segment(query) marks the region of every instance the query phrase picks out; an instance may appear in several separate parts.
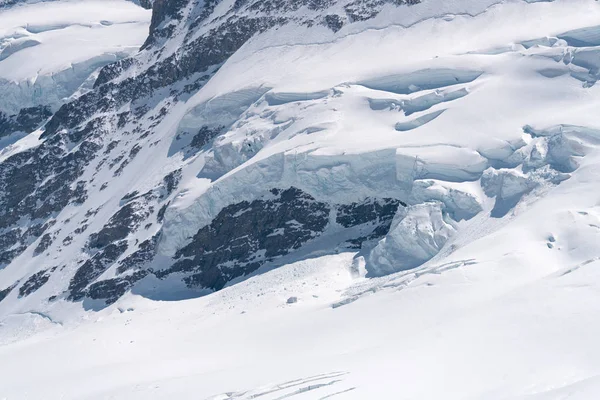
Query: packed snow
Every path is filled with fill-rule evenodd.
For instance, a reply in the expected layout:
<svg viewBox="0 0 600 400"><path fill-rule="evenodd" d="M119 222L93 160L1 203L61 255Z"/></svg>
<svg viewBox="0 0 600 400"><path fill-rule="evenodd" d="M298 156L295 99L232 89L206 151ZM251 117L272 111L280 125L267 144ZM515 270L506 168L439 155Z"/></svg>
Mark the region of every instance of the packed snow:
<svg viewBox="0 0 600 400"><path fill-rule="evenodd" d="M288 26L256 36L222 66L204 88L180 104L155 128L161 135L139 140L140 152L118 180L94 164L82 179L116 182L117 187L90 197L85 206L108 218L125 195L145 192L166 173L183 164L183 188L168 207L154 268L160 268L228 204L253 200L272 187L298 187L318 200L336 204L373 197L403 199L408 207L399 209L386 236L372 247L354 251L337 246L340 232L334 224L304 252L283 257L216 292L198 296L132 291L108 308L47 298L65 287L62 279L77 268L77 252L59 246L77 226L80 210L70 206L58 217L64 225L42 266L29 249L0 272L0 283L19 281L40 270L64 264L65 275L53 275L47 285L21 300L13 290L0 305L0 399L17 399L299 399L443 399L528 400L587 399L600 397L600 326L596 317L600 311L600 192L600 87L596 84L600 62L600 4L592 0L522 1L428 1L320 37L320 28L305 33L306 27ZM148 13L128 2L43 3L44 7L75 7L55 21L44 18L44 27L62 25L106 37L93 54L116 54L144 41L138 27L147 23ZM0 60L0 75L15 83L29 80L34 70L57 74L66 64L85 63L96 56L77 50L20 72L3 63L53 48L52 29L27 30L24 41L14 37L32 16L17 17L30 5L0 12L0 34L18 41ZM193 132L204 125L226 128L209 149L186 154ZM1 159L40 144L38 131L17 142ZM55 45L64 47L74 34L61 34ZM108 3L132 14L109 11ZM77 13L84 4L98 11ZM87 235L73 239L80 249Z"/></svg>
<svg viewBox="0 0 600 400"><path fill-rule="evenodd" d="M17 112L22 108L40 105L48 105L56 109L70 96L77 92L84 83L102 66L135 53L147 37L151 12L124 0L64 0L29 4L18 4L11 8L0 11L0 99L0 110L8 114ZM94 84L92 76L88 86Z"/></svg>

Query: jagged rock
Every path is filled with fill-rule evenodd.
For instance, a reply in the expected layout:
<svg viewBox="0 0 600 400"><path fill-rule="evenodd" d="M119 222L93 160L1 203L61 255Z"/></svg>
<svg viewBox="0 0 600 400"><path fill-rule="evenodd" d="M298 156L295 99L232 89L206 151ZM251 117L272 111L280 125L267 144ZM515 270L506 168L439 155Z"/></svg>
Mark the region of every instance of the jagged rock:
<svg viewBox="0 0 600 400"><path fill-rule="evenodd" d="M299 248L305 243L319 236L328 225L330 208L326 203L319 202L309 195L294 187L285 190L275 189L271 190L270 196L250 202L243 202L227 206L214 218L210 225L200 229L189 244L177 252L176 258L181 259L168 269L156 272L157 276L164 277L175 272L192 274L183 279L190 287L203 287L217 290L222 288L229 280L249 273L257 269L261 264Z"/></svg>
<svg viewBox="0 0 600 400"><path fill-rule="evenodd" d="M70 300L79 300L86 296L93 284L95 297L106 291L118 293L134 284L135 280L108 283L94 282L112 266L120 274L141 270L154 259L162 222L183 176L180 164L151 190L141 195L133 189L122 198L119 210L99 225L92 223L98 218L107 218L96 212L80 220L73 231L53 244L60 231L48 229L50 223L68 206L78 213L77 207L96 194L120 186L93 181L111 168L114 181L121 179L133 161L159 140L150 138L174 105L201 89L224 62L251 38L262 32L291 23L307 26L320 23L336 31L353 20L337 13L349 4L355 15L377 14L386 3L401 5L412 3L400 0L357 0L350 3L345 0L238 0L221 11L219 1L175 0L133 0L145 7L154 6L149 36L139 56L124 59L103 67L95 81L93 90L85 91L58 109L46 124L39 144L13 155L0 163L0 265L6 265L36 241L35 255L55 248L59 251L72 244L76 235L87 235L88 226L104 226L98 231L92 232L82 255L80 266L69 283ZM198 232L189 245L179 250L173 265L162 272L163 276L179 272L187 284L218 289L229 280L253 271L263 263L294 251L323 233L329 222L329 212L339 206L321 202L295 188L274 191L261 199L227 206L209 225ZM369 225L371 238L387 230L394 204L383 204L340 208L339 225L352 227L362 223ZM29 132L40 127L51 115L46 107L24 109L16 116L0 116L0 133ZM228 129L222 122L209 122L190 131L189 153L208 151L209 144ZM180 45L174 51L163 46L174 33L182 35ZM83 180L82 176L91 164L95 170L93 177ZM249 242L241 238L241 231L251 235ZM229 246L218 245L226 238L232 239ZM126 248L137 250L125 257ZM177 32L177 26L185 27L184 32ZM107 290L110 285L120 289Z"/></svg>
<svg viewBox="0 0 600 400"><path fill-rule="evenodd" d="M346 228L374 221L391 221L400 205L406 208L406 204L401 201L394 199L386 198L384 199L367 199L363 202L359 203L354 203L347 205L342 205L338 207L338 212L336 216L336 222Z"/></svg>
<svg viewBox="0 0 600 400"><path fill-rule="evenodd" d="M1 290L0 291L0 302L5 299L16 286L17 286L18 282L14 284L13 285Z"/></svg>
<svg viewBox="0 0 600 400"><path fill-rule="evenodd" d="M70 282L69 287L69 295L68 299L74 301L81 300L86 294L86 287L90 284L97 278L125 252L128 246L127 241L122 241L109 244L87 261L79 268Z"/></svg>
<svg viewBox="0 0 600 400"><path fill-rule="evenodd" d="M87 296L92 299L99 300L104 300L106 305L112 304L115 302L132 287L135 283L148 275L150 271L142 270L127 276L96 282L90 286L87 292Z"/></svg>
<svg viewBox="0 0 600 400"><path fill-rule="evenodd" d="M156 235L151 238L141 243L136 251L119 262L119 266L117 272L121 274L129 270L133 270L141 267L145 264L151 261L154 257L156 253L156 247L158 243L159 235Z"/></svg>
<svg viewBox="0 0 600 400"><path fill-rule="evenodd" d="M51 269L39 271L28 278L19 289L19 297L24 297L28 296L36 291L48 282L52 274L57 268L55 267Z"/></svg>
<svg viewBox="0 0 600 400"><path fill-rule="evenodd" d="M166 194L164 195L168 196L172 194L179 184L181 179L181 173L182 173L181 169L180 169L170 173L163 178L163 183L166 190Z"/></svg>
<svg viewBox="0 0 600 400"><path fill-rule="evenodd" d="M53 235L52 235L48 233L42 236L38 245L34 251L34 255L38 255L44 252L45 251L52 245L53 241Z"/></svg>
<svg viewBox="0 0 600 400"><path fill-rule="evenodd" d="M136 229L140 226L141 222L149 216L148 206L144 201L139 200L130 203L122 207L118 212L114 214L105 226L98 232L91 235L87 246L93 249L100 249L125 238Z"/></svg>
<svg viewBox="0 0 600 400"><path fill-rule="evenodd" d="M25 108L21 109L17 115L8 116L0 111L0 138L16 133L28 133L37 129L48 119L53 115L49 107L43 106L39 106L37 107Z"/></svg>
<svg viewBox="0 0 600 400"><path fill-rule="evenodd" d="M224 127L212 128L206 127L208 126L204 126L193 136L190 146L196 149L200 149L207 144L214 138L219 135L223 131Z"/></svg>

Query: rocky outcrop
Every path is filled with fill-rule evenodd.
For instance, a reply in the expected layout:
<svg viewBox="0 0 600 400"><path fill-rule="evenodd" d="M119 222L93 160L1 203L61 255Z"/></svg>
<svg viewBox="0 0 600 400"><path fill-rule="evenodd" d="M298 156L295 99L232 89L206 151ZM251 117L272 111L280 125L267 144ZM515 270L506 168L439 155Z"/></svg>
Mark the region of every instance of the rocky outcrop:
<svg viewBox="0 0 600 400"><path fill-rule="evenodd" d="M18 114L9 116L0 111L0 140L4 137L9 136L15 133L29 133L37 129L53 115L49 107L43 106L39 106L37 107L27 108L21 109Z"/></svg>
<svg viewBox="0 0 600 400"><path fill-rule="evenodd" d="M259 199L232 204L220 211L210 224L200 229L186 246L177 252L174 262L169 268L154 270L148 267L155 256L159 235L140 244L139 249L119 262L118 277L94 283L85 292L87 296L110 304L139 281L149 275L162 279L176 277L183 280L189 288L218 290L233 279L248 275L264 265L286 255L292 255L310 243L318 243L319 238L329 232L354 231L353 239L346 243L337 243L342 247L360 248L362 243L383 237L387 234L392 220L399 207L406 206L403 202L393 199L368 199L346 205L333 205L318 201L310 195L292 186L287 189L273 189Z"/></svg>
<svg viewBox="0 0 600 400"><path fill-rule="evenodd" d="M87 297L112 302L148 275L164 278L180 277L187 286L218 290L232 279L246 275L266 263L294 252L323 235L334 224L340 229L352 229L363 225L369 227L349 245L359 247L363 242L385 234L393 212L402 203L394 199L369 200L369 204L340 205L317 200L309 194L293 187L277 188L254 200L226 205L208 225L200 229L177 253L171 264L153 271L150 266L155 258L165 212L178 192L184 164L174 164L164 172L164 179L141 190L115 194L121 201L112 213L98 212L101 205L83 207L90 198L133 182L129 171L160 139L156 137L157 128L175 105L200 90L224 62L250 39L260 33L292 23L304 26L323 25L336 32L349 23L374 17L387 4L403 6L414 2L404 0L304 1L238 0L229 7L217 8L219 1L175 0L140 0L139 5L154 8L149 35L141 53L101 68L92 90L87 91L60 107L53 115L44 107L24 109L14 116L0 115L0 137L18 132L31 132L46 123L39 143L15 154L0 163L0 267L6 266L33 245L31 253L37 260L79 243L78 256L65 271L73 271L64 297L77 302ZM192 132L185 151L189 159L204 151L210 151L213 141L227 133L228 125L210 121ZM21 296L31 296L57 271L46 268L31 275L23 286ZM81 218L74 227L64 212L66 207ZM166 45L176 37L178 46Z"/></svg>
<svg viewBox="0 0 600 400"><path fill-rule="evenodd" d="M270 196L250 202L242 202L225 207L209 225L199 230L190 243L176 254L177 262L167 270L157 272L157 276L162 277L178 272L193 273L183 278L188 286L209 288L215 290L221 289L229 280L252 272L266 262L293 251L323 233L329 221L330 208L327 204L319 202L309 195L295 188L284 189L273 189Z"/></svg>
<svg viewBox="0 0 600 400"><path fill-rule="evenodd" d="M0 291L0 302L5 299L16 286L16 284L1 290Z"/></svg>
<svg viewBox="0 0 600 400"><path fill-rule="evenodd" d="M58 267L53 267L52 269L44 270L38 272L29 277L23 284L19 289L19 297L25 297L33 293L39 289L48 282L52 274Z"/></svg>

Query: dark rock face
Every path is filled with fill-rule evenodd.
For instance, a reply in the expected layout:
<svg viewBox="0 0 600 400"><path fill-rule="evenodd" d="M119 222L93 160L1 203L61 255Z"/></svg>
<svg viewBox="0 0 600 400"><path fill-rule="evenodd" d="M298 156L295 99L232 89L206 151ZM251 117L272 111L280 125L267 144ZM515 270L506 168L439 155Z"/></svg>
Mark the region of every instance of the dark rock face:
<svg viewBox="0 0 600 400"><path fill-rule="evenodd" d="M167 175L163 178L163 186L167 193L161 194L161 199L172 194L179 184L181 180L182 173L181 168L177 170L172 172Z"/></svg>
<svg viewBox="0 0 600 400"><path fill-rule="evenodd" d="M16 286L17 286L18 282L7 288L0 290L0 302L5 299Z"/></svg>
<svg viewBox="0 0 600 400"><path fill-rule="evenodd" d="M8 116L0 111L0 138L16 133L28 133L37 129L48 119L53 115L49 107L39 106L38 107L26 108L20 110L18 114L14 115Z"/></svg>
<svg viewBox="0 0 600 400"><path fill-rule="evenodd" d="M86 182L77 180L102 147L102 137L106 131L100 128L97 121L93 121L65 136L57 135L48 138L41 145L17 154L0 163L0 231L10 232L10 236L0 241L1 264L8 263L41 235L55 222L51 218L69 204L81 204L87 197ZM41 245L40 252L52 241L48 236ZM28 225L36 227L36 229L24 229ZM21 245L14 247L17 242Z"/></svg>
<svg viewBox="0 0 600 400"><path fill-rule="evenodd" d="M196 149L200 149L212 141L216 137L224 131L224 127L212 128L206 127L208 126L203 126L194 136L191 141L190 146Z"/></svg>
<svg viewBox="0 0 600 400"><path fill-rule="evenodd" d="M336 222L345 228L349 228L364 225L369 226L372 231L364 236L351 239L348 243L351 248L360 249L363 243L384 237L389 231L393 218L400 206L404 207L408 206L403 202L392 198L376 199L368 198L360 203L353 203L346 205L342 205L337 208Z"/></svg>
<svg viewBox="0 0 600 400"><path fill-rule="evenodd" d="M159 235L157 234L151 238L141 243L136 251L119 262L119 266L117 272L120 274L124 273L130 270L138 269L142 267L153 259L156 253L156 247L158 243Z"/></svg>
<svg viewBox="0 0 600 400"><path fill-rule="evenodd" d="M14 249L10 249L20 242L21 236L21 229L13 229L0 235L0 248L3 250L0 254L0 264L8 264L11 260L14 255Z"/></svg>
<svg viewBox="0 0 600 400"><path fill-rule="evenodd" d="M28 296L36 291L40 288L47 283L50 278L52 273L57 269L55 267L49 270L43 270L34 274L28 278L25 282L19 289L19 297L24 297Z"/></svg>
<svg viewBox="0 0 600 400"><path fill-rule="evenodd" d="M55 243L62 227L61 221L54 226L62 211L69 205L75 209L98 191L113 189L112 182L93 182L96 176L81 178L85 171L95 167L96 174L110 168L113 180L120 180L139 154L158 141L152 138L158 125L177 102L200 90L224 62L251 38L259 33L291 23L307 26L325 25L335 32L350 22L375 16L387 4L403 5L418 2L407 0L238 0L219 16L214 12L221 0L132 0L146 7L154 6L150 34L140 55L103 67L93 89L64 105L47 122L39 146L18 153L0 163L0 269L32 245L39 258L56 247L74 245L76 236L86 234L97 214L86 215L75 230ZM393 204L379 201L366 205L340 206L323 203L295 188L277 189L257 200L228 205L209 225L198 232L189 244L179 251L173 265L155 273L146 266L154 259L162 222L169 203L181 180L181 169L166 175L157 187L144 194L133 192L122 197L120 206L108 221L101 221L102 229L89 236L76 272L69 283L69 300L80 300L87 296L112 302L148 273L163 277L178 273L188 285L219 289L229 280L250 273L264 263L294 251L321 235L328 228L330 211L337 210L337 224L349 229L362 224L374 227L372 236L389 227ZM0 138L18 132L31 132L44 124L51 115L47 108L22 109L16 116L0 115ZM225 129L210 122L193 134L189 149L191 154L205 149ZM24 296L31 294L50 273L51 269L23 284ZM177 32L184 32L180 46L172 53L166 42ZM100 276L114 266L117 278L97 282ZM0 7L20 0L0 0Z"/></svg>
<svg viewBox="0 0 600 400"><path fill-rule="evenodd" d="M396 199L384 198L386 199L367 199L361 203L354 203L347 205L342 205L338 207L338 212L336 218L337 223L347 228L367 223L376 221L380 222L391 221L400 205L406 208L406 204Z"/></svg>
<svg viewBox="0 0 600 400"><path fill-rule="evenodd" d="M190 287L201 287L219 290L231 279L248 274L264 263L297 249L307 242L319 236L328 225L330 209L328 205L317 201L309 195L293 187L285 190L273 189L270 196L250 202L242 202L228 206L221 211L209 225L199 230L190 244L179 251L176 256L179 260L167 270L155 272L161 278L177 272L193 273L183 279Z"/></svg>
<svg viewBox="0 0 600 400"><path fill-rule="evenodd" d="M326 26L334 32L338 31L342 28L344 24L344 20L340 16L336 14L331 14L333 15L326 15L324 21Z"/></svg>
<svg viewBox="0 0 600 400"><path fill-rule="evenodd" d="M112 265L126 250L128 246L126 241L122 241L115 243L111 243L88 260L77 270L69 285L69 290L70 294L68 299L74 301L83 299L87 293L86 288Z"/></svg>
<svg viewBox="0 0 600 400"><path fill-rule="evenodd" d="M344 205L330 205L316 200L308 194L296 188L292 187L287 189L273 189L263 197L256 200L232 204L226 207L206 226L198 231L189 244L178 251L175 257L177 261L169 268L161 270L152 270L146 267L154 259L159 238L159 233L140 244L135 252L118 262L117 273L123 275L112 279L92 283L85 292L85 296L111 304L143 278L152 274L161 279L176 274L191 288L203 288L218 290L231 280L251 273L266 263L298 250L310 242L319 238L330 226L331 212L335 212L335 222L342 227L348 229L360 228L355 232L365 233L347 243L352 248L360 248L363 242L383 237L388 232L392 220L399 207L406 205L402 202L391 198L379 199L368 198L361 202ZM98 268L103 272L107 268Z"/></svg>
<svg viewBox="0 0 600 400"><path fill-rule="evenodd" d="M143 48L156 43L161 39L167 39L172 33L174 28L174 24L168 24L172 21L180 21L183 16L183 9L187 4L189 0L155 0L152 7L153 11L150 27L150 33L146 43L141 47Z"/></svg>
<svg viewBox="0 0 600 400"><path fill-rule="evenodd" d="M117 213L115 213L101 231L91 234L88 245L91 249L100 249L105 247L114 242L124 239L139 227L140 223L149 216L146 203L138 200L130 203L121 208Z"/></svg>
<svg viewBox="0 0 600 400"><path fill-rule="evenodd" d="M54 239L52 234L47 233L42 236L38 245L34 251L34 255L39 255L48 249L52 244Z"/></svg>
<svg viewBox="0 0 600 400"><path fill-rule="evenodd" d="M140 6L146 9L152 9L154 1L155 0L139 0L139 2Z"/></svg>
<svg viewBox="0 0 600 400"><path fill-rule="evenodd" d="M87 291L87 296L92 299L97 300L104 300L105 304L109 305L115 302L130 289L134 284L148 275L150 271L142 270L127 276L102 281L92 284Z"/></svg>
<svg viewBox="0 0 600 400"><path fill-rule="evenodd" d="M160 278L175 273L186 273L184 280L189 287L199 287L219 290L231 279L251 273L265 263L297 250L310 241L320 236L328 227L331 208L337 208L336 222L345 228L368 225L373 232L367 237L357 238L354 244L359 246L364 241L385 235L399 206L406 204L394 199L368 199L364 202L331 207L329 204L316 201L313 197L296 188L292 187L286 190L272 189L271 196L249 202L242 202L225 207L213 220L211 224L199 230L190 243L176 254L177 262L168 269L154 272Z"/></svg>
<svg viewBox="0 0 600 400"><path fill-rule="evenodd" d="M348 4L344 8L346 13L352 22L357 21L363 21L368 20L377 16L385 4L393 4L398 6L403 5L411 5L420 3L420 0L357 0Z"/></svg>

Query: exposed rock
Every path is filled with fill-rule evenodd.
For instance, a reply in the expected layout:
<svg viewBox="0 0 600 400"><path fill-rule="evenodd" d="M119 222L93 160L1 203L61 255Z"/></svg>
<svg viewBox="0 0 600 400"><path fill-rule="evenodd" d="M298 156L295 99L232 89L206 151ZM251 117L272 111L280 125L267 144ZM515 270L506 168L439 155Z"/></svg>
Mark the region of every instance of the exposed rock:
<svg viewBox="0 0 600 400"><path fill-rule="evenodd" d="M106 305L112 304L115 302L133 286L133 284L147 276L150 271L142 270L127 276L96 282L90 286L87 292L87 296L96 300L104 300Z"/></svg>
<svg viewBox="0 0 600 400"><path fill-rule="evenodd" d="M164 186L166 190L166 196L167 196L171 195L176 188L178 186L181 179L181 173L182 173L181 169L174 171L164 177L163 182Z"/></svg>
<svg viewBox="0 0 600 400"><path fill-rule="evenodd" d="M117 272L121 274L129 270L134 270L140 268L145 264L151 261L154 257L156 253L156 246L158 242L159 236L158 234L151 238L141 243L136 251L119 262L119 266Z"/></svg>
<svg viewBox="0 0 600 400"><path fill-rule="evenodd" d="M0 290L0 302L5 299L16 286L17 286L18 282L7 288Z"/></svg>
<svg viewBox="0 0 600 400"><path fill-rule="evenodd" d="M87 261L79 268L70 282L69 287L70 293L68 299L74 301L82 299L86 294L86 287L96 279L122 255L126 250L128 246L126 241L122 241L109 244Z"/></svg>
<svg viewBox="0 0 600 400"><path fill-rule="evenodd" d="M347 205L342 205L338 207L338 212L336 218L337 223L347 228L374 221L391 221L400 205L406 208L406 204L396 199L384 198L386 199L367 199L363 202L359 203L354 203Z"/></svg>
<svg viewBox="0 0 600 400"><path fill-rule="evenodd" d="M212 128L206 127L208 126L203 126L196 134L192 139L190 146L196 149L200 149L207 144L214 138L219 135L223 131L224 127Z"/></svg>
<svg viewBox="0 0 600 400"><path fill-rule="evenodd" d="M181 259L168 269L156 272L157 276L163 277L176 272L193 273L183 279L189 286L209 288L216 290L220 289L231 279L245 275L257 269L261 264L299 248L307 242L319 236L328 225L330 208L327 204L316 201L313 197L294 187L285 190L275 189L271 190L270 196L250 202L243 202L227 206L214 218L210 225L200 229L189 244L177 252L176 258Z"/></svg>
<svg viewBox="0 0 600 400"><path fill-rule="evenodd" d="M87 91L62 106L47 122L39 144L16 154L0 163L0 267L8 264L35 242L34 254L41 254L56 247L58 251L73 243L75 235L86 235L88 226L104 226L89 237L77 270L69 285L69 300L79 300L87 296L112 300L133 285L138 278L118 277L107 283L95 282L107 269L115 267L117 274L142 272L155 256L159 229L150 224L161 224L168 206L180 183L183 170L175 169L151 190L141 195L134 189L122 198L121 207L107 220L97 221L103 214L89 213L66 238L52 245L60 230L48 229L68 205L77 216L77 207L101 191L121 186L93 181L111 168L114 180L122 179L134 157L159 142L154 136L157 127L175 104L201 89L224 62L250 39L259 33L290 23L305 25L325 25L335 31L357 19L378 13L385 4L410 4L401 0L357 0L349 4L347 0L237 0L229 5L216 0L132 0L144 7L154 6L149 36L140 55L122 60L102 68L92 90ZM328 225L330 211L338 206L320 202L295 188L274 191L257 200L229 205L207 226L199 230L190 243L178 252L173 265L160 273L164 276L179 272L188 285L219 289L229 280L249 273L264 263L294 251L322 234ZM394 204L375 202L368 206L340 207L338 225L353 228L361 224L368 224L374 235L387 230ZM43 107L22 110L15 116L0 115L0 137L19 132L30 132L41 127L50 118L50 111ZM214 138L226 130L222 122L209 122L190 131L189 152L194 154L210 145ZM164 44L176 33L182 35L180 45L174 50ZM337 14L343 7L350 6L353 17ZM81 178L91 164L96 173L91 177ZM46 278L46 273L35 278L37 283ZM137 250L125 257L127 247Z"/></svg>
<svg viewBox="0 0 600 400"><path fill-rule="evenodd" d="M54 239L52 234L47 233L42 236L38 245L34 251L34 255L39 255L45 251L50 247L53 242Z"/></svg>
<svg viewBox="0 0 600 400"><path fill-rule="evenodd" d="M57 269L55 267L49 270L43 270L36 273L29 277L25 282L19 289L19 297L25 297L33 293L47 283L50 278L52 273Z"/></svg>
<svg viewBox="0 0 600 400"><path fill-rule="evenodd" d="M8 116L0 111L0 138L16 133L28 133L37 129L48 119L52 116L52 114L49 107L41 106L28 108L21 109L17 115Z"/></svg>
<svg viewBox="0 0 600 400"><path fill-rule="evenodd" d="M118 212L113 215L105 226L98 232L90 235L88 246L93 249L100 249L110 244L126 238L126 237L140 226L141 222L149 216L148 205L141 200L132 202L122 207Z"/></svg>

